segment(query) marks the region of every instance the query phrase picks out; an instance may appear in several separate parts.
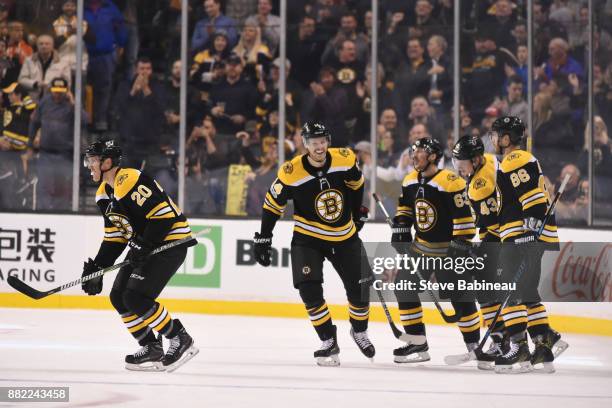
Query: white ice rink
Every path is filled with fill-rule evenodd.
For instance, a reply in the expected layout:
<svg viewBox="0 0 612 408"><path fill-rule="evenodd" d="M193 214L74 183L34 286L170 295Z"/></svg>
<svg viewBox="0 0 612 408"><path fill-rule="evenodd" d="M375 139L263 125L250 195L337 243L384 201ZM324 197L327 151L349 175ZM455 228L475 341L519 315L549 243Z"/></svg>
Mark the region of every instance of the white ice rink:
<svg viewBox="0 0 612 408"><path fill-rule="evenodd" d="M564 335L571 346L556 363L557 374L498 375L477 370L474 366L448 367L442 361L444 355L464 352L458 328L431 326L427 328L432 361L413 366L397 366L392 361L392 349L398 345L386 324L371 323L370 335L377 348L376 362L370 364L358 351L349 336L349 322L338 320L341 367L316 367L311 353L320 343L307 319L293 319L177 314L195 339L201 353L173 374L128 372L123 367L123 356L139 348L112 311L88 311L0 309L0 386L70 386L70 403L35 403L36 407L70 406L75 407L287 407L291 408L356 407L467 407L471 408L514 407L612 407L612 338L580 335ZM19 403L15 407L33 406Z"/></svg>

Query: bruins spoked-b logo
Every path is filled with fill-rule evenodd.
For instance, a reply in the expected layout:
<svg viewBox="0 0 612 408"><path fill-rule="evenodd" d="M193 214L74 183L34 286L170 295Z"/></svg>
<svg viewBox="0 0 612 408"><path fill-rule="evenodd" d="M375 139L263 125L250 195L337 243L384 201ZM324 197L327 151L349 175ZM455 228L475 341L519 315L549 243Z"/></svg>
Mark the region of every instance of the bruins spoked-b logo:
<svg viewBox="0 0 612 408"><path fill-rule="evenodd" d="M415 202L415 220L419 230L424 232L430 230L436 224L437 216L435 208L426 200L422 199L417 199Z"/></svg>
<svg viewBox="0 0 612 408"><path fill-rule="evenodd" d="M118 228L121 233L125 239L129 240L134 236L133 228L130 223L128 219L123 215L116 213L108 213L107 216L111 223L117 228Z"/></svg>
<svg viewBox="0 0 612 408"><path fill-rule="evenodd" d="M318 194L315 200L315 208L316 212L321 219L327 222L334 222L340 218L344 205L342 195L338 190L332 189L327 189Z"/></svg>

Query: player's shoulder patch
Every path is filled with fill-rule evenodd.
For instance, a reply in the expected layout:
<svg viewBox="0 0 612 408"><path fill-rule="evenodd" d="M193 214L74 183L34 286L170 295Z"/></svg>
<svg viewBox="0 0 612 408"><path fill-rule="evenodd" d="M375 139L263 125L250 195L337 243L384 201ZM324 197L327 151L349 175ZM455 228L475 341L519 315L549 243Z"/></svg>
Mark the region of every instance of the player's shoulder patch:
<svg viewBox="0 0 612 408"><path fill-rule="evenodd" d="M535 157L530 153L526 151L522 150L516 150L505 156L501 163L501 168L502 172L507 173L523 167L528 163L536 161Z"/></svg>
<svg viewBox="0 0 612 408"><path fill-rule="evenodd" d="M350 169L354 164L356 160L356 157L352 150L348 148L330 148L328 150L332 158L332 162L330 168L343 168Z"/></svg>
<svg viewBox="0 0 612 408"><path fill-rule="evenodd" d="M402 182L402 186L405 187L410 186L408 185L414 184L418 182L418 173L415 169L413 171L407 174L404 178Z"/></svg>
<svg viewBox="0 0 612 408"><path fill-rule="evenodd" d="M292 185L308 176L309 176L307 172L304 168L302 162L302 156L297 156L291 160L284 163L280 168L278 172L277 177L283 184L288 185Z"/></svg>
<svg viewBox="0 0 612 408"><path fill-rule="evenodd" d="M471 200L480 201L494 193L496 184L497 160L494 155L486 154L485 157L486 162L478 171L471 180L468 190L468 195Z"/></svg>
<svg viewBox="0 0 612 408"><path fill-rule="evenodd" d="M124 169L120 169L115 177L114 186L114 193L115 197L119 200L126 196L134 187L138 181L141 173L135 169L128 168Z"/></svg>
<svg viewBox="0 0 612 408"><path fill-rule="evenodd" d="M99 186L96 192L95 199L97 203L101 200L108 199L106 200L110 199L106 191L106 182L102 181L102 182Z"/></svg>
<svg viewBox="0 0 612 408"><path fill-rule="evenodd" d="M437 184L442 191L453 192L459 191L465 189L466 184L465 180L464 180L455 173L447 169L443 169L431 180Z"/></svg>

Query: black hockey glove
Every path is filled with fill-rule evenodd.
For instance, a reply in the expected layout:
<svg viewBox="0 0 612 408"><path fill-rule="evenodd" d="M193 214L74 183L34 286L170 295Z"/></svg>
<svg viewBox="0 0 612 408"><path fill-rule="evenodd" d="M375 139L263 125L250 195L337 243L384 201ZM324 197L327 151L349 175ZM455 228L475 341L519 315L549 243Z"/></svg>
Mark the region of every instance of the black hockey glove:
<svg viewBox="0 0 612 408"><path fill-rule="evenodd" d="M264 236L257 232L256 232L253 239L254 243L254 253L257 263L265 267L269 266L271 263L271 252L272 235L268 236Z"/></svg>
<svg viewBox="0 0 612 408"><path fill-rule="evenodd" d="M356 227L358 233L361 229L362 229L365 223L369 218L369 210L368 208L364 206L360 206L360 207L357 213L353 215L353 221Z"/></svg>
<svg viewBox="0 0 612 408"><path fill-rule="evenodd" d="M396 217L393 222L392 229L391 245L395 248L398 253L402 253L406 252L407 244L412 242L411 228L410 224L400 217Z"/></svg>
<svg viewBox="0 0 612 408"><path fill-rule="evenodd" d="M145 241L141 238L135 235L134 238L128 242L128 245L131 249L127 257L129 261L131 266L135 269L143 266L147 259L150 253L154 248L151 244Z"/></svg>
<svg viewBox="0 0 612 408"><path fill-rule="evenodd" d="M102 276L80 283L84 292L91 296L97 295L102 291L103 281ZM83 269L82 277L84 277L98 271L102 268L97 265L90 257L84 264Z"/></svg>

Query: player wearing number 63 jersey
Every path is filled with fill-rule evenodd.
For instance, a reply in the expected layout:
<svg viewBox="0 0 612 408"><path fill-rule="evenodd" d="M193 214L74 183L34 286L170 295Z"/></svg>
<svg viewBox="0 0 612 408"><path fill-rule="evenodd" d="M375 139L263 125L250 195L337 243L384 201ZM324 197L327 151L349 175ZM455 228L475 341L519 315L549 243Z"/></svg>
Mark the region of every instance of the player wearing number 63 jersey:
<svg viewBox="0 0 612 408"><path fill-rule="evenodd" d="M541 270L542 249L558 250L558 239L554 213L543 227L542 234L538 237L537 233L542 226L550 201L539 162L532 154L521 148L526 127L518 117L507 116L496 119L489 134L497 153L503 155L497 176L497 189L500 198L499 209L499 233L502 243L512 243L501 247L500 264L504 281L512 281L522 260L527 267L518 285L517 297L511 297L508 306L502 312L505 327L510 337L510 347L507 352L496 360L496 372L509 372L514 370L514 364L519 363L521 371L530 371L529 362L533 365L543 363L544 369L552 370L553 351L556 356L567 348L567 344L561 341L558 333L550 328L546 310L538 294L538 287ZM529 351L526 340L525 330L527 330L536 346L533 356L529 357ZM537 241L541 242L540 248L533 248Z"/></svg>
<svg viewBox="0 0 612 408"><path fill-rule="evenodd" d="M186 218L155 180L135 169L120 168L121 150L113 140L95 142L88 147L84 164L90 170L93 180L100 183L96 196L96 202L104 219L104 238L96 257L85 262L83 276L112 265L128 245L130 249L127 257L129 264L120 269L110 292L110 300L128 330L142 347L136 354L125 356L126 369L143 371L160 370L173 371L199 352L193 345L193 340L178 319L172 319L169 313L156 299L185 259L187 247L195 244L195 239L149 257L150 252L163 243L192 236L191 230ZM90 295L96 295L102 291L102 276L82 283L83 290ZM154 331L168 338L171 342L168 351L164 354L161 337L156 338Z"/></svg>
<svg viewBox="0 0 612 408"><path fill-rule="evenodd" d="M425 138L416 141L412 148L412 154L415 170L404 178L396 214L394 218L392 243L412 243L411 226L416 230L415 240L408 250L414 256L443 257L449 255L456 257L469 256L471 246L470 242L476 231L473 217L464 193L466 182L450 170L440 170L437 165L443 155L442 148L437 140ZM425 361L429 359L427 344L425 340L425 329L421 302L414 292L404 293L396 291L402 324L407 333L423 337L423 344L409 344L394 351L395 361L399 363ZM456 312L462 315L458 325L468 348L479 341L480 317L473 299L465 298L455 291L448 295L441 291L441 297L450 298ZM439 267L434 270L424 269L420 271L426 280L434 272L438 282L454 283L457 279L456 273ZM407 280L414 279L414 275L398 273L396 280ZM401 245L393 244L400 252L404 251Z"/></svg>

